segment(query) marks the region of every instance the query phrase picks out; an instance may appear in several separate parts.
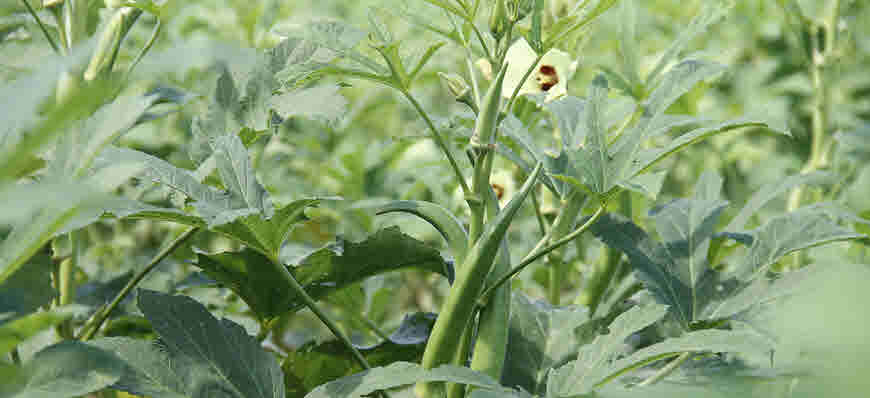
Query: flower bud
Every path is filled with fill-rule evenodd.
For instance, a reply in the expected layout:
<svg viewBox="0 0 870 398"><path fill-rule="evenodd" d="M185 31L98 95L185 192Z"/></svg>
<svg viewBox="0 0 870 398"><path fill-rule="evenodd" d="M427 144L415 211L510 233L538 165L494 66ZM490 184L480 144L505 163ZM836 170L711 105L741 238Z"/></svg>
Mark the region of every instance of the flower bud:
<svg viewBox="0 0 870 398"><path fill-rule="evenodd" d="M492 8L490 18L489 25L490 31L494 38L499 41L510 27L506 12L505 0L495 0L495 3Z"/></svg>
<svg viewBox="0 0 870 398"><path fill-rule="evenodd" d="M506 4L507 18L511 23L515 23L521 20L533 11L535 4L535 0L509 0Z"/></svg>

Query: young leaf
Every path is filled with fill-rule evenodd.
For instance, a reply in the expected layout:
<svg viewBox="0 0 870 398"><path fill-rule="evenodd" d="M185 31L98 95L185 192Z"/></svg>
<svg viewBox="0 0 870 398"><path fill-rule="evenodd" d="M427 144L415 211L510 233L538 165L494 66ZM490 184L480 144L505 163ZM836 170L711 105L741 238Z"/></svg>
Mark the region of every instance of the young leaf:
<svg viewBox="0 0 870 398"><path fill-rule="evenodd" d="M203 305L186 296L173 296L153 291L140 289L138 295L138 306L160 337L159 343L144 347L140 344L135 346L117 344L116 351L122 358L131 358L122 381L159 379L166 376L166 369L171 368L174 383L160 383L165 386L177 386L182 389L162 396L175 397L179 395L208 396L221 392L228 395L262 398L284 398L284 390L282 373L274 357L262 349L256 341L244 331L242 327L226 319L220 321L212 316ZM153 391L144 390L152 384L133 384L115 386L127 388L129 392L140 395L149 394ZM149 361L138 361L138 353L125 351L131 348L158 350L162 353L145 354ZM162 354L167 360L159 360Z"/></svg>
<svg viewBox="0 0 870 398"><path fill-rule="evenodd" d="M513 390L502 387L493 379L481 373L473 371L468 368L449 365L445 365L427 371L417 364L405 362L397 362L385 367L378 367L319 386L304 397L309 398L360 398L368 395L375 391L387 389L422 382L447 382L458 383L495 390L499 392L509 393Z"/></svg>
<svg viewBox="0 0 870 398"><path fill-rule="evenodd" d="M0 390L4 397L15 398L69 398L82 396L109 386L121 378L123 363L117 357L106 351L75 341L66 341L47 348L36 354L32 360L25 365L23 370L13 380L5 380Z"/></svg>
<svg viewBox="0 0 870 398"><path fill-rule="evenodd" d="M586 394L592 391L598 382L609 375L606 365L613 360L622 352L624 340L631 335L661 319L667 312L666 306L656 304L643 307L635 307L616 318L609 327L609 334L599 336L591 343L580 348L577 359L552 371L547 383L548 396L559 397L565 397Z"/></svg>
<svg viewBox="0 0 870 398"><path fill-rule="evenodd" d="M550 369L563 364L575 354L579 343L575 337L575 329L589 320L588 311L580 307L553 307L544 301L532 300L520 292L514 292L512 298L510 328L507 356L503 379L508 387L519 387L534 394L543 395L546 377Z"/></svg>
<svg viewBox="0 0 870 398"><path fill-rule="evenodd" d="M223 182L232 196L241 200L247 208L257 210L264 218L269 219L275 213L267 191L257 180L247 151L237 134L226 134L216 138L214 148L217 161L217 167Z"/></svg>

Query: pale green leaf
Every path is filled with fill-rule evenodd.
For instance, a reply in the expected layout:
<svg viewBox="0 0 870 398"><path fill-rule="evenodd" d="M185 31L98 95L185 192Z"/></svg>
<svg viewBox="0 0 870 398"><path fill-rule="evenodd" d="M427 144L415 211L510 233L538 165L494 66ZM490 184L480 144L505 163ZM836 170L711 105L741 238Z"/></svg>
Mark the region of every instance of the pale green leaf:
<svg viewBox="0 0 870 398"><path fill-rule="evenodd" d="M329 122L334 122L346 112L347 106L347 100L339 93L340 87L333 84L312 87L288 92L271 97L269 103L282 118L286 119L299 116L312 118Z"/></svg>
<svg viewBox="0 0 870 398"><path fill-rule="evenodd" d="M23 377L11 386L4 386L2 392L11 392L10 398L69 398L82 396L109 386L120 378L123 364L117 357L101 349L76 341L67 341L49 347L37 353L33 359L24 366Z"/></svg>
<svg viewBox="0 0 870 398"><path fill-rule="evenodd" d="M510 394L511 390L502 387L494 380L488 376L465 367L446 365L430 370L425 370L419 364L404 362L397 362L385 367L378 367L319 386L309 393L305 398L360 398L368 395L375 391L408 385L420 382L452 382L486 388Z"/></svg>
<svg viewBox="0 0 870 398"><path fill-rule="evenodd" d="M830 184L835 182L835 176L829 173L817 171L805 174L798 174L787 177L776 183L766 185L752 195L737 215L731 221L725 229L728 231L738 231L743 229L751 217L768 202L798 186L805 185L813 185Z"/></svg>
<svg viewBox="0 0 870 398"><path fill-rule="evenodd" d="M594 341L582 347L578 353L577 359L552 371L547 383L548 396L557 397L566 397L586 394L592 391L597 383L609 375L607 364L616 359L618 355L622 353L624 340L631 335L661 319L667 312L666 306L655 304L642 307L635 307L618 316L609 326L610 333L596 337Z"/></svg>
<svg viewBox="0 0 870 398"><path fill-rule="evenodd" d="M517 290L512 296L510 328L507 355L503 379L508 387L518 386L534 394L543 394L547 374L551 369L568 361L577 351L579 343L575 336L575 329L589 320L588 310L578 306L554 307L543 301L532 300Z"/></svg>

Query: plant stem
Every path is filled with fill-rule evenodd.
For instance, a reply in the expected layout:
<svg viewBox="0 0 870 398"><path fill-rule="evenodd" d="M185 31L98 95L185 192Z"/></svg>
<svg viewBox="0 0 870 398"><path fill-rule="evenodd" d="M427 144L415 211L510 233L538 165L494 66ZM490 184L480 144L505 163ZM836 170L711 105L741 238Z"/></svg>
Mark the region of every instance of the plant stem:
<svg viewBox="0 0 870 398"><path fill-rule="evenodd" d="M549 240L554 241L560 239L566 235L574 225L576 219L583 206L584 202L577 191L573 191L566 199L562 200L560 213L552 225ZM555 306L560 305L561 282L562 276L558 273L559 270L556 261L550 258L548 273L548 298L551 304Z"/></svg>
<svg viewBox="0 0 870 398"><path fill-rule="evenodd" d="M432 138L445 154L451 166L463 192L466 196L471 192L460 169L452 153L444 140L425 111L416 99L407 91L402 91L406 98L420 115L432 134Z"/></svg>
<svg viewBox="0 0 870 398"><path fill-rule="evenodd" d="M509 114L522 86L535 69L537 65L543 57L543 55L537 55L536 58L532 64L527 70L521 79L518 84L514 89L506 107L506 112Z"/></svg>
<svg viewBox="0 0 870 398"><path fill-rule="evenodd" d="M139 282L164 259L194 234L199 229L196 227L191 227L185 231L176 238L167 246L153 257L145 267L141 270L130 280L126 284L109 305L98 311L90 323L91 326L86 325L83 329L83 334L78 339L84 341L91 339L98 331L102 325L111 313L126 297Z"/></svg>
<svg viewBox="0 0 870 398"><path fill-rule="evenodd" d="M131 63L127 70L126 74L129 75L142 59L150 50L152 48L162 29L162 20L158 18L154 28L151 35L142 50L138 53L136 57Z"/></svg>
<svg viewBox="0 0 870 398"><path fill-rule="evenodd" d="M568 243L579 236L595 223L604 212L606 206L602 203L597 211L581 226L569 234L548 246L544 245L549 241L549 237L544 237L521 262L508 273L499 278L494 284L488 287L480 296L478 303L479 306L485 306L490 296L497 288L505 283L531 263L550 252Z"/></svg>
<svg viewBox="0 0 870 398"><path fill-rule="evenodd" d="M60 49L55 41L48 31L44 24L27 0L21 0L27 10L35 20L43 34L55 53L60 54Z"/></svg>
<svg viewBox="0 0 870 398"><path fill-rule="evenodd" d="M672 361L662 368L651 377L637 384L639 386L648 386L656 383L671 373L683 363L691 357L692 352L684 352Z"/></svg>

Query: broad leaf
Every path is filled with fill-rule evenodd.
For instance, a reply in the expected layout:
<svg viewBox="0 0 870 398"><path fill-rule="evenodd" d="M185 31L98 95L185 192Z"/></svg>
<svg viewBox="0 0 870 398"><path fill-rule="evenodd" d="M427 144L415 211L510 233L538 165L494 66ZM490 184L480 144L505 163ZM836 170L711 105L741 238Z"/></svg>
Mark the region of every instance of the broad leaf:
<svg viewBox="0 0 870 398"><path fill-rule="evenodd" d="M288 395L302 396L320 385L364 370L354 359L343 344L336 340L323 343L309 343L289 353L282 363ZM411 315L406 315L398 329L390 335L388 340L368 347L357 347L371 366L387 366L394 362L419 362L435 318L434 314L416 313Z"/></svg>
<svg viewBox="0 0 870 398"><path fill-rule="evenodd" d="M400 232L396 227L381 230L365 240L357 243L340 240L332 247L321 249L309 255L296 266L287 268L311 297L318 300L373 275L408 268L416 268L452 277L452 267L444 261L437 250ZM260 318L269 319L290 311L296 311L304 307L304 302L284 285L280 276L272 274L272 267L268 266L269 258L253 250L247 249L237 252L210 255L199 252L197 264L210 277L232 288L252 309Z"/></svg>
<svg viewBox="0 0 870 398"><path fill-rule="evenodd" d="M48 303L57 295L51 284L51 271L55 268L51 258L47 253L34 255L25 265L14 272L6 279L0 283L0 313L23 314L34 312L42 306ZM0 321L0 326L4 322Z"/></svg>
<svg viewBox="0 0 870 398"><path fill-rule="evenodd" d="M121 376L123 364L117 357L101 349L75 341L67 341L49 347L36 354L12 380L5 380L0 390L4 397L15 398L62 398L82 396L105 388L119 380Z"/></svg>
<svg viewBox="0 0 870 398"><path fill-rule="evenodd" d="M635 307L616 318L609 327L610 332L605 335L600 335L591 343L581 347L576 360L554 370L550 374L547 384L547 395L554 397L566 397L586 394L592 391L597 383L609 375L607 365L622 353L624 339L659 320L666 314L667 308L662 305L650 305L643 307Z"/></svg>
<svg viewBox="0 0 870 398"><path fill-rule="evenodd" d="M334 122L346 112L347 100L339 93L340 85L322 85L288 92L271 97L270 104L282 119L287 119L298 116L308 117L329 122Z"/></svg>
<svg viewBox="0 0 870 398"><path fill-rule="evenodd" d="M575 337L575 329L589 320L588 311L583 308L574 306L566 307L554 307L543 301L532 300L520 292L514 292L511 307L511 316L507 355L503 379L506 385L512 387L520 387L529 392L540 395L544 392L545 380L550 369L565 363L576 354L579 342Z"/></svg>
<svg viewBox="0 0 870 398"><path fill-rule="evenodd" d="M502 387L494 380L488 376L465 367L446 365L430 370L425 370L419 364L403 362L397 362L388 366L373 368L368 371L345 377L318 387L304 397L309 398L360 398L368 395L375 391L408 385L420 382L452 382L486 388L505 393L509 393L513 391Z"/></svg>
<svg viewBox="0 0 870 398"><path fill-rule="evenodd" d="M738 231L744 229L746 224L752 216L767 203L778 196L790 191L797 186L806 185L816 185L833 183L835 179L834 175L823 172L811 172L813 173L800 174L789 176L777 183L765 185L763 188L754 193L737 215L731 221L725 229L728 231Z"/></svg>
<svg viewBox="0 0 870 398"><path fill-rule="evenodd" d="M226 319L220 321L212 316L204 306L185 296L173 296L147 290L138 290L138 305L161 339L153 343L139 342L129 339L101 339L94 343L112 351L127 362L120 381L112 387L139 395L149 395L155 397L206 397L221 394L236 396L267 398L279 398L285 396L281 371L275 358L260 347L256 340L246 334L242 327Z"/></svg>

